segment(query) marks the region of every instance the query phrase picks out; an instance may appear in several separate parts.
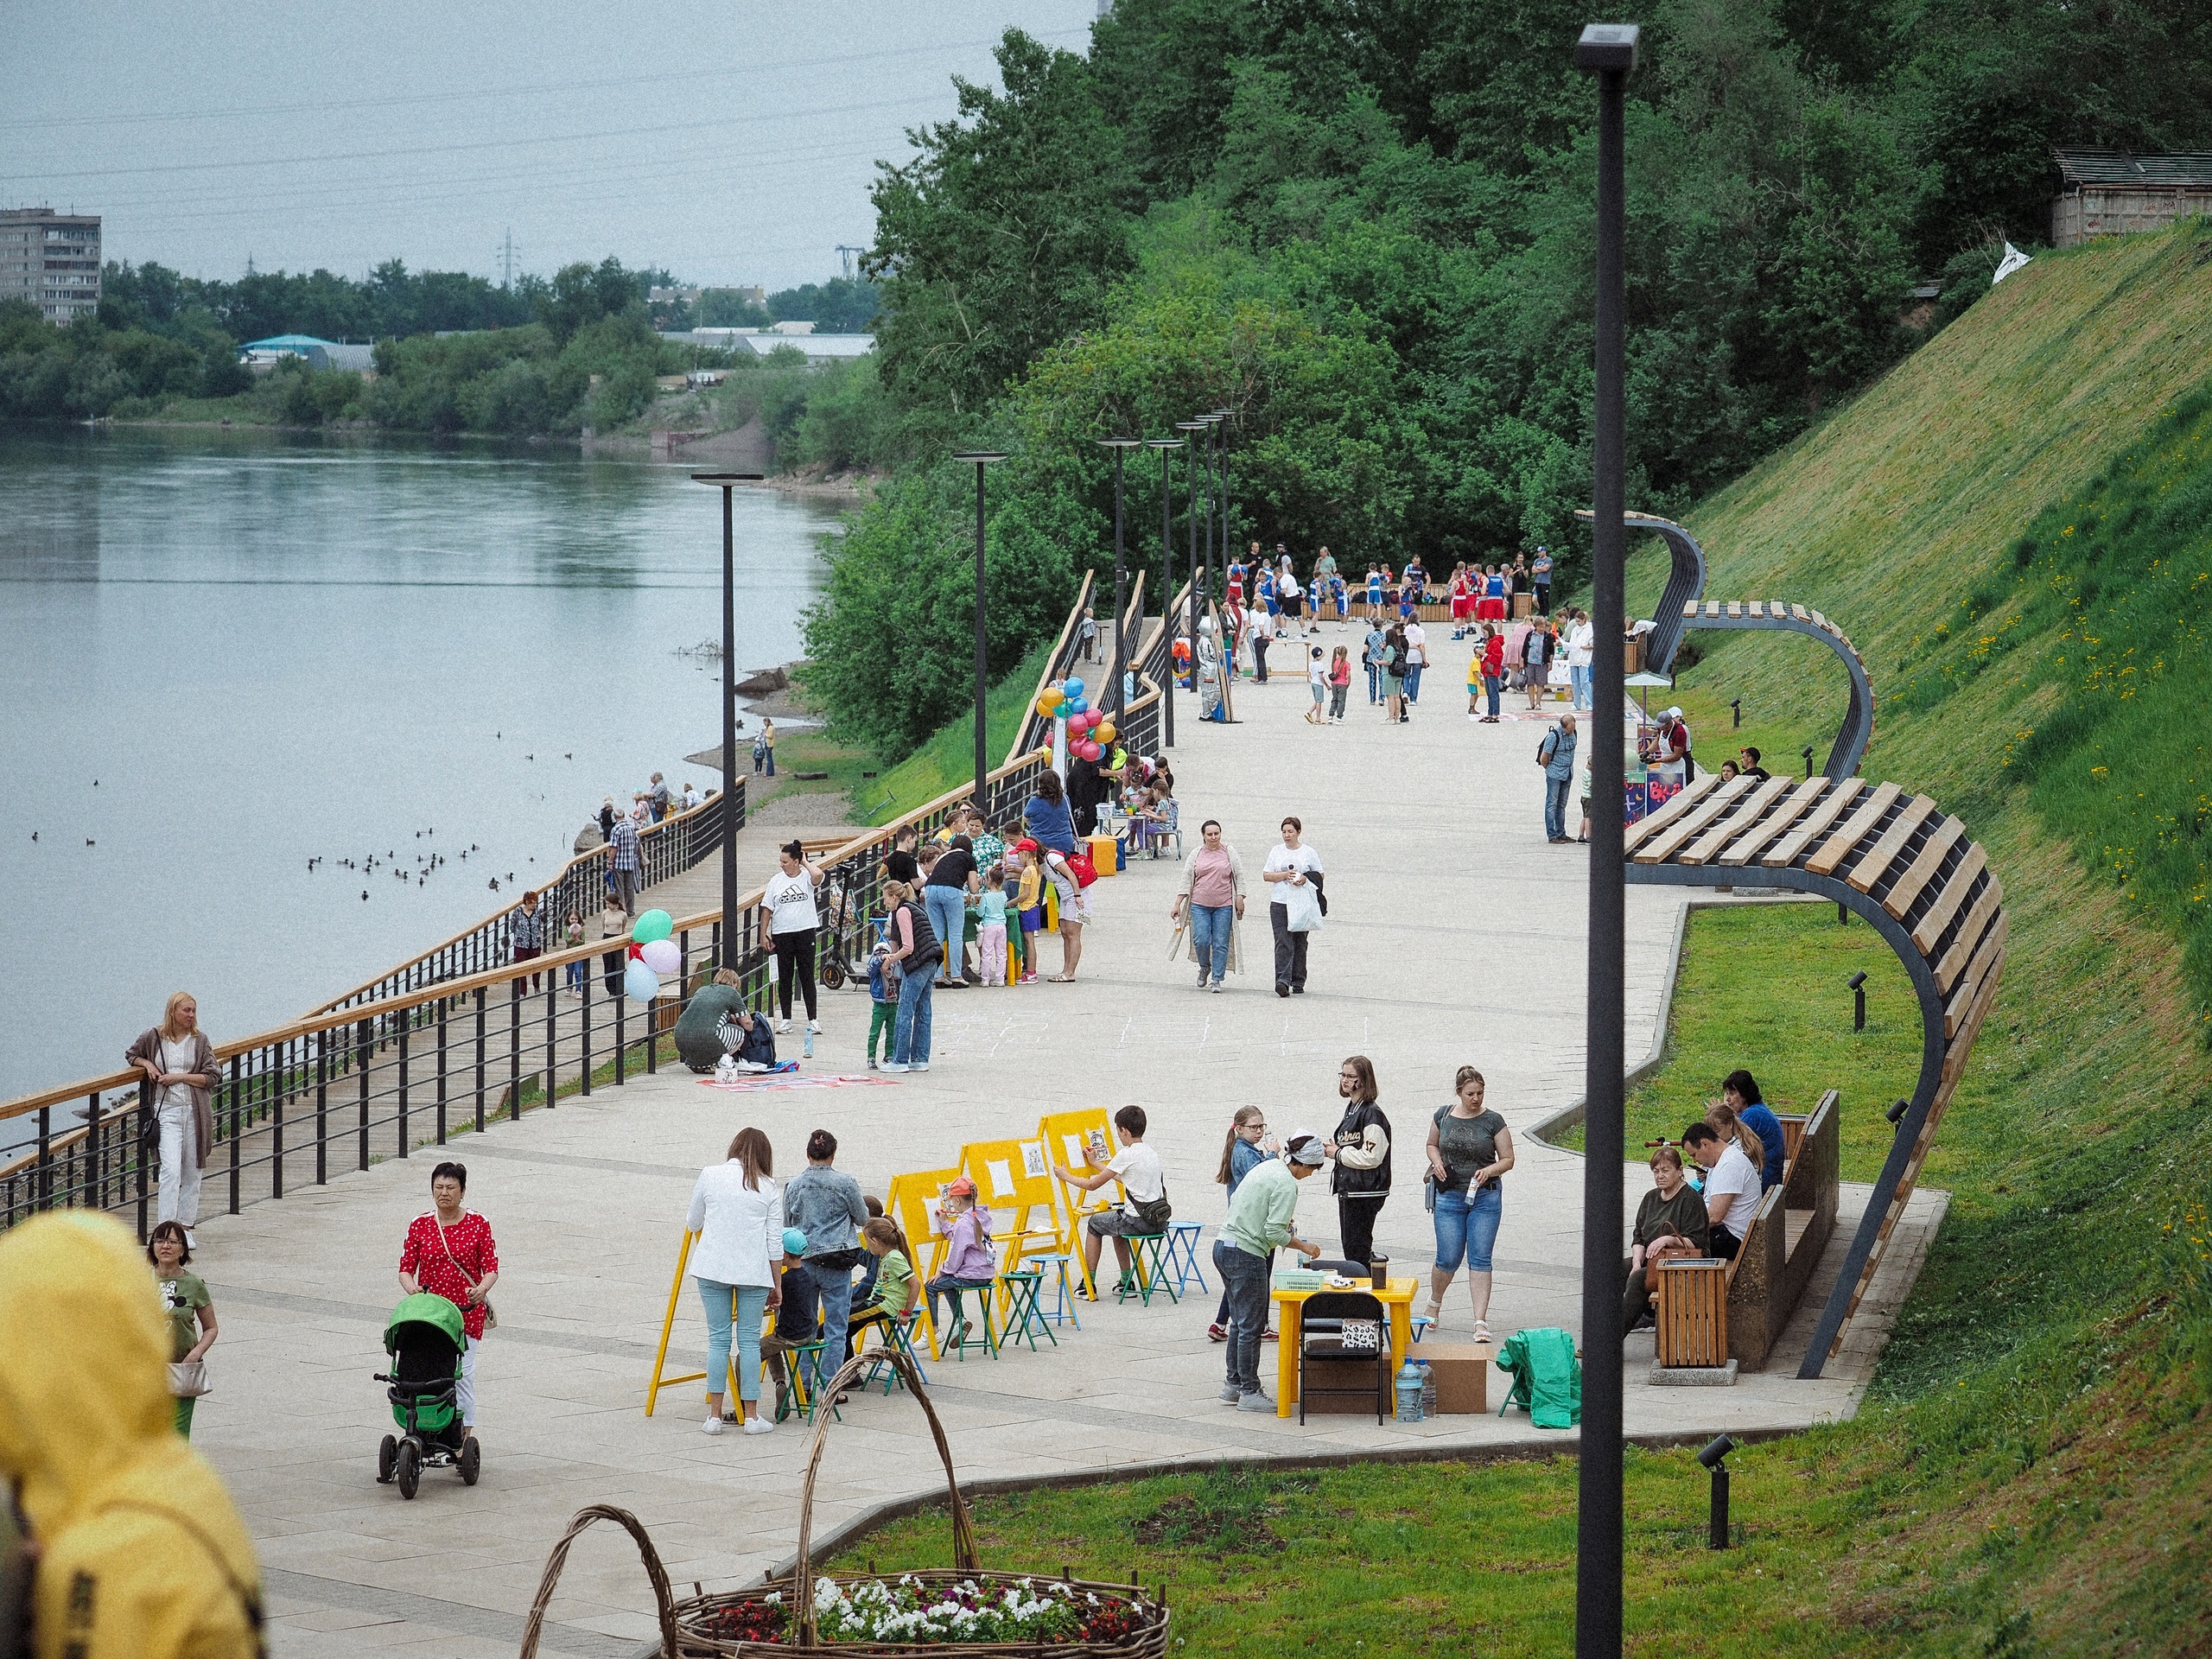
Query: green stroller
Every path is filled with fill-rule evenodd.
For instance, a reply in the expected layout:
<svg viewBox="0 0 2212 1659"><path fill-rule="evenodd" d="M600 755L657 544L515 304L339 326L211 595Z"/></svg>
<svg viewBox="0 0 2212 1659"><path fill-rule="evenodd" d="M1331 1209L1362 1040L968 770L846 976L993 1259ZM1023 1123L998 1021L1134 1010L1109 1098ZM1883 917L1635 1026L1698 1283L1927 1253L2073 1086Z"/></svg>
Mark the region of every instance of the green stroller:
<svg viewBox="0 0 2212 1659"><path fill-rule="evenodd" d="M481 1450L475 1440L466 1435L456 1402L465 1338L461 1313L453 1302L438 1294L416 1294L400 1300L387 1322L384 1343L393 1363L391 1373L375 1375L373 1380L387 1383L393 1417L403 1433L384 1436L378 1452L378 1478L380 1484L397 1481L403 1499L413 1499L424 1467L454 1467L466 1485L474 1486L479 1478Z"/></svg>

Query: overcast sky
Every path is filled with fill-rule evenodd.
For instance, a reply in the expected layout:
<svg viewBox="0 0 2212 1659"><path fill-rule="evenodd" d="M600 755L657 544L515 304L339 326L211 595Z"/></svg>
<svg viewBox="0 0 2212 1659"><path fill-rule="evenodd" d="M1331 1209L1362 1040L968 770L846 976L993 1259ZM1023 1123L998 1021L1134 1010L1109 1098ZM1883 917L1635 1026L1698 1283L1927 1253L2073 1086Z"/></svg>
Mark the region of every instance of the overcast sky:
<svg viewBox="0 0 2212 1659"><path fill-rule="evenodd" d="M518 273L616 253L630 264L665 265L684 280L782 287L838 274L837 245L870 242L874 162L906 158L905 130L953 113L952 75L994 80L990 48L1009 25L1070 50L1084 50L1096 0L846 0L798 5L746 0L711 9L647 7L623 0L380 0L345 7L318 0L184 4L179 0L0 1L0 204L102 213L105 256L226 279L257 269L327 267L357 277L382 259L499 276L501 243L511 228Z"/></svg>

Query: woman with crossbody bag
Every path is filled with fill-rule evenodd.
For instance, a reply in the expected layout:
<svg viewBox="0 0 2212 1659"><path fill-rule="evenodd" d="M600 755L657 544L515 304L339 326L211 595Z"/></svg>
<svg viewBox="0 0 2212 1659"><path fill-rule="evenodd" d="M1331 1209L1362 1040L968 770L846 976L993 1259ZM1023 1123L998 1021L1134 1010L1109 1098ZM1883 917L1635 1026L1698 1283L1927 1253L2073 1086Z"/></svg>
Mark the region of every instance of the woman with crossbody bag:
<svg viewBox="0 0 2212 1659"><path fill-rule="evenodd" d="M429 1294L443 1296L461 1310L466 1341L456 1399L465 1431L473 1437L475 1420L474 1377L476 1351L486 1334L497 1322L489 1298L499 1272L495 1243L488 1222L480 1213L463 1209L467 1177L464 1165L449 1160L439 1162L432 1174L433 1211L416 1218L407 1231L397 1276L404 1294Z"/></svg>

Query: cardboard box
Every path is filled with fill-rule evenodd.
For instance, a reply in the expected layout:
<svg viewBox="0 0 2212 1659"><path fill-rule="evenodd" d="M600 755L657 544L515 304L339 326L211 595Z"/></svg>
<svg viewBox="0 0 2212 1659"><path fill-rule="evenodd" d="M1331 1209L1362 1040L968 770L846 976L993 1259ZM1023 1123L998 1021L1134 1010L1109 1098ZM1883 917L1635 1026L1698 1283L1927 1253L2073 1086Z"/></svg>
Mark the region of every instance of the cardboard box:
<svg viewBox="0 0 2212 1659"><path fill-rule="evenodd" d="M1486 1413L1488 1375L1498 1349L1492 1344L1442 1342L1433 1338L1409 1350L1409 1357L1427 1362L1436 1384L1436 1410L1438 1414L1482 1414Z"/></svg>
<svg viewBox="0 0 2212 1659"><path fill-rule="evenodd" d="M1349 1393L1312 1395L1306 1405L1308 1415L1341 1414L1373 1416L1375 1409L1373 1392L1376 1368L1372 1359L1309 1358L1306 1363L1306 1381L1319 1388L1367 1390L1359 1395ZM1386 1419L1395 1415L1395 1403L1386 1378L1383 1414Z"/></svg>

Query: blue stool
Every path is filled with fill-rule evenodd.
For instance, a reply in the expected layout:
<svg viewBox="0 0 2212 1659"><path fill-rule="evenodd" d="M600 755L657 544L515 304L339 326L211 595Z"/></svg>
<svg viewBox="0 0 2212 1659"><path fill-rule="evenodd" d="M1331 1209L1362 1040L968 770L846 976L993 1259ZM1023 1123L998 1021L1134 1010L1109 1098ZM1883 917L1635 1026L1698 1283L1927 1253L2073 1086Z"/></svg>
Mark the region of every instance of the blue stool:
<svg viewBox="0 0 2212 1659"><path fill-rule="evenodd" d="M1193 1221L1170 1221L1165 1250L1165 1268L1173 1274L1178 1293L1186 1293L1193 1280L1201 1294L1210 1290L1196 1256L1196 1247L1202 1236L1202 1224Z"/></svg>
<svg viewBox="0 0 2212 1659"><path fill-rule="evenodd" d="M925 1384L929 1379L922 1357L912 1341L914 1328L920 1314L917 1313L884 1327L885 1345L893 1346L906 1354ZM887 1396L894 1385L903 1383L903 1379L895 1367L879 1362L858 1377L856 1387L863 1391L881 1377L883 1394Z"/></svg>
<svg viewBox="0 0 2212 1659"><path fill-rule="evenodd" d="M1056 1298L1054 1306L1049 1311L1042 1306L1040 1285L1036 1317L1042 1322L1072 1325L1080 1331L1080 1320L1074 1306L1076 1300L1070 1278L1071 1257L1068 1253L1035 1253L1024 1258L1025 1262L1049 1268L1052 1271Z"/></svg>

